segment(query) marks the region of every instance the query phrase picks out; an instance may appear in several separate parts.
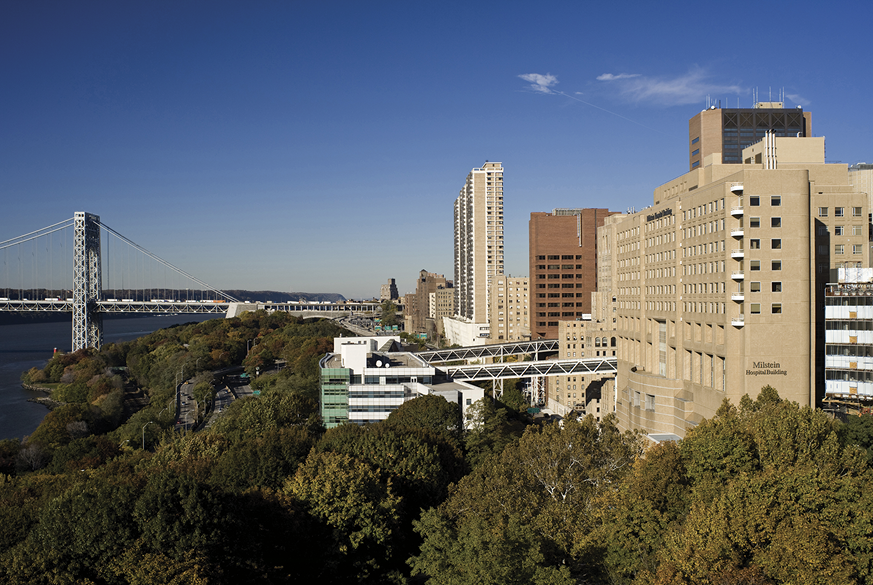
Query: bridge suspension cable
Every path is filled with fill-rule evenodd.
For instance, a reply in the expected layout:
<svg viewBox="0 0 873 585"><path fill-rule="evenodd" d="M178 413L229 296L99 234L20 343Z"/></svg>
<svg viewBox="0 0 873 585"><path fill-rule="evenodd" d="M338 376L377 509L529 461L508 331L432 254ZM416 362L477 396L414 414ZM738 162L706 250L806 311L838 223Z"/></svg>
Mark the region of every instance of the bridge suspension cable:
<svg viewBox="0 0 873 585"><path fill-rule="evenodd" d="M220 295L231 302L239 302L238 300L220 290L213 287L181 269L162 259L105 224L98 220L97 224L110 233L134 248L139 251L168 268L206 288L211 291Z"/></svg>
<svg viewBox="0 0 873 585"><path fill-rule="evenodd" d="M23 235L0 242L0 250L24 243L50 234L62 230L67 229L73 225L73 220L71 217L70 219L57 223Z"/></svg>

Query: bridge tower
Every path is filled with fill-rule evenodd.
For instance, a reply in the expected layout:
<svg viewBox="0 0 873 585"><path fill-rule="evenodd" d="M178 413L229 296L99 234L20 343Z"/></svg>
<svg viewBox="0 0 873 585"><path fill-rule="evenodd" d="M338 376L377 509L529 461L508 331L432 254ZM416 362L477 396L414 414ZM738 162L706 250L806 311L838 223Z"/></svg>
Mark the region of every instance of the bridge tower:
<svg viewBox="0 0 873 585"><path fill-rule="evenodd" d="M99 216L84 212L75 212L73 244L74 258L72 331L72 351L88 347L99 348L102 342L102 316L99 312L97 304L102 294L100 244L100 229Z"/></svg>

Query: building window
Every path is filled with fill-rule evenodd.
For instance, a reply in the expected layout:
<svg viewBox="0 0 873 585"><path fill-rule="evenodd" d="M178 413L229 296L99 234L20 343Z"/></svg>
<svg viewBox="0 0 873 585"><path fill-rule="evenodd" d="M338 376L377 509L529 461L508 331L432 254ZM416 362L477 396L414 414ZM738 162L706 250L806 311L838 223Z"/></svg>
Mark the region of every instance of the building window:
<svg viewBox="0 0 873 585"><path fill-rule="evenodd" d="M760 197L758 196L749 196L749 205L752 206L760 206Z"/></svg>
<svg viewBox="0 0 873 585"><path fill-rule="evenodd" d="M782 292L782 283L779 281L773 281L771 284L771 291L774 292Z"/></svg>
<svg viewBox="0 0 873 585"><path fill-rule="evenodd" d="M852 228L852 235L855 236L859 236L863 235L862 226L860 225L853 225Z"/></svg>
<svg viewBox="0 0 873 585"><path fill-rule="evenodd" d="M699 166L700 164L700 162L698 161L694 161L692 164L692 168L695 168Z"/></svg>
<svg viewBox="0 0 873 585"><path fill-rule="evenodd" d="M842 207L835 207L835 217L843 217L844 215L844 208Z"/></svg>
<svg viewBox="0 0 873 585"><path fill-rule="evenodd" d="M827 255L828 253L828 249L826 245L819 245L818 248L818 254L821 255Z"/></svg>
<svg viewBox="0 0 873 585"><path fill-rule="evenodd" d="M782 268L782 264L781 260L772 260L771 265L771 269L774 271L780 271Z"/></svg>
<svg viewBox="0 0 873 585"><path fill-rule="evenodd" d="M692 141L691 144L693 145L699 142L699 137L695 137Z"/></svg>
<svg viewBox="0 0 873 585"><path fill-rule="evenodd" d="M699 153L699 149L695 149L691 154L693 156L697 156Z"/></svg>
<svg viewBox="0 0 873 585"><path fill-rule="evenodd" d="M756 281L752 281L754 282L750 282L750 292L760 292L761 290L761 283Z"/></svg>
<svg viewBox="0 0 873 585"><path fill-rule="evenodd" d="M861 245L853 245L853 253L854 255L858 255L862 254L862 250L863 246Z"/></svg>
<svg viewBox="0 0 873 585"><path fill-rule="evenodd" d="M819 225L817 231L817 235L821 236L825 236L829 234L827 226L823 225Z"/></svg>
<svg viewBox="0 0 873 585"><path fill-rule="evenodd" d="M836 236L840 236L844 235L844 230L843 226L839 225L841 226L834 226L834 235Z"/></svg>
<svg viewBox="0 0 873 585"><path fill-rule="evenodd" d="M761 310L761 306L760 303L754 303L750 304L750 313L753 314L760 314Z"/></svg>
<svg viewBox="0 0 873 585"><path fill-rule="evenodd" d="M781 217L771 217L771 227L776 228L782 227L781 226Z"/></svg>
<svg viewBox="0 0 873 585"><path fill-rule="evenodd" d="M853 212L853 217L861 217L862 215L862 207L854 207L852 208Z"/></svg>
<svg viewBox="0 0 873 585"><path fill-rule="evenodd" d="M750 249L760 249L760 239L750 239L749 244L750 242Z"/></svg>
<svg viewBox="0 0 873 585"><path fill-rule="evenodd" d="M835 246L834 253L837 254L844 254L844 245L842 244L836 244Z"/></svg>
<svg viewBox="0 0 873 585"><path fill-rule="evenodd" d="M826 207L819 207L818 210L818 216L821 217L828 217L828 208Z"/></svg>
<svg viewBox="0 0 873 585"><path fill-rule="evenodd" d="M760 226L760 217L750 217L749 220L749 227L752 228L759 228Z"/></svg>
<svg viewBox="0 0 873 585"><path fill-rule="evenodd" d="M781 303L773 303L771 306L771 313L774 314L781 314L782 312L782 307Z"/></svg>
<svg viewBox="0 0 873 585"><path fill-rule="evenodd" d="M645 401L645 409L654 412L655 410L655 396L653 395L646 394Z"/></svg>
<svg viewBox="0 0 873 585"><path fill-rule="evenodd" d="M771 196L771 206L781 206L781 196Z"/></svg>
<svg viewBox="0 0 873 585"><path fill-rule="evenodd" d="M760 271L761 267L760 262L759 260L751 260L750 263L750 270L753 271Z"/></svg>
<svg viewBox="0 0 873 585"><path fill-rule="evenodd" d="M781 239L771 239L771 249L781 249Z"/></svg>

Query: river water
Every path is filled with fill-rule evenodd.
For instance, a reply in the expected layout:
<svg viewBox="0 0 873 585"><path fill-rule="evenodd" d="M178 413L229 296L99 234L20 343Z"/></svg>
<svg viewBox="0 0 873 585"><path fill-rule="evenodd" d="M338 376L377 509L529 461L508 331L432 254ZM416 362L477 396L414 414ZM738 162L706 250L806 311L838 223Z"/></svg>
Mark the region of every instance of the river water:
<svg viewBox="0 0 873 585"><path fill-rule="evenodd" d="M33 367L43 367L52 356L54 348L69 350L72 334L72 321L6 325L0 325L0 439L21 438L33 432L48 412L46 407L27 400L46 394L26 390L21 386L20 377L21 373ZM162 328L178 324L203 321L212 318L223 318L223 315L208 315L187 314L179 315L104 319L104 343L132 340Z"/></svg>

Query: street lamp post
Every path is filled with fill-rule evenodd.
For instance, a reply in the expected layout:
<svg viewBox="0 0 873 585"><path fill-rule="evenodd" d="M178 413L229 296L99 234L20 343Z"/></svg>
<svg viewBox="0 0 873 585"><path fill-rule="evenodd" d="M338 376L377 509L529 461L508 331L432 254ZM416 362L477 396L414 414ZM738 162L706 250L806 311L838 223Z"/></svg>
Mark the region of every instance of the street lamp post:
<svg viewBox="0 0 873 585"><path fill-rule="evenodd" d="M142 428L142 449L145 450L145 444L144 433L145 429L149 424L153 424L155 422L153 421L148 421Z"/></svg>

